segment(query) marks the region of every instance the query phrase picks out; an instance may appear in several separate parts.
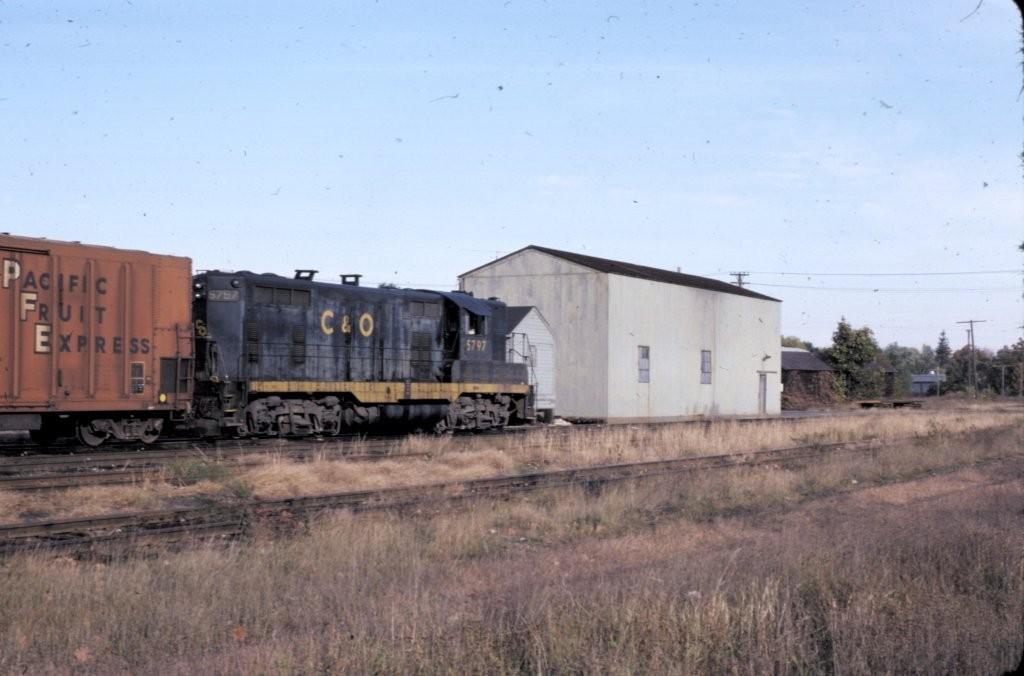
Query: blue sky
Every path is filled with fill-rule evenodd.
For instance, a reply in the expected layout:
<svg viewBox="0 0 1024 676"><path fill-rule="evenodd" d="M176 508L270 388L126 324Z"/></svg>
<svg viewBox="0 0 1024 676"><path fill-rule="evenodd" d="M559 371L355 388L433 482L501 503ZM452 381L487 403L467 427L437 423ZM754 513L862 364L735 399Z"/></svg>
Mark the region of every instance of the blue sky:
<svg viewBox="0 0 1024 676"><path fill-rule="evenodd" d="M974 15L975 0L922 3L860 2L486 2L179 3L0 2L0 230L189 255L197 267L281 272L313 267L325 275L360 271L368 281L432 287L453 286L457 273L531 243L719 277L745 269L758 290L783 299L783 329L826 344L839 316L873 327L881 343L930 344L944 328L956 347L965 341L957 320L979 318L978 343L992 347L1015 341L1023 323L1020 274L885 277L781 276L775 272L924 272L1020 270L1024 207L1020 160L1022 125L1019 16L1010 1L987 0Z"/></svg>

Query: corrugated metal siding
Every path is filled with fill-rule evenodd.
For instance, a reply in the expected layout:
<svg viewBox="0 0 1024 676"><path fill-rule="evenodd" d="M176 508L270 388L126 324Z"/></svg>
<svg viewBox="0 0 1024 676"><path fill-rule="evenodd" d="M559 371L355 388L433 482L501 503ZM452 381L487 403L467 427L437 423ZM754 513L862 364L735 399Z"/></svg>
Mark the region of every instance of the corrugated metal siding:
<svg viewBox="0 0 1024 676"><path fill-rule="evenodd" d="M509 361L528 364L530 385L534 387L537 409L556 410L555 350L554 339L549 329L542 319L536 308L531 308L518 324L510 328Z"/></svg>

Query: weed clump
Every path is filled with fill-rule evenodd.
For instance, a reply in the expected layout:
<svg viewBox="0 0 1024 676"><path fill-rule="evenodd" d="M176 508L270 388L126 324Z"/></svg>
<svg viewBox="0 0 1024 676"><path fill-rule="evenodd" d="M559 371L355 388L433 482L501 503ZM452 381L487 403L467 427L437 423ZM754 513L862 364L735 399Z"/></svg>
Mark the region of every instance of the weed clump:
<svg viewBox="0 0 1024 676"><path fill-rule="evenodd" d="M195 460L191 459L170 463L165 469L167 481L173 485L182 486L190 486L203 481L220 482L225 480L231 475L231 471L225 464L202 459Z"/></svg>

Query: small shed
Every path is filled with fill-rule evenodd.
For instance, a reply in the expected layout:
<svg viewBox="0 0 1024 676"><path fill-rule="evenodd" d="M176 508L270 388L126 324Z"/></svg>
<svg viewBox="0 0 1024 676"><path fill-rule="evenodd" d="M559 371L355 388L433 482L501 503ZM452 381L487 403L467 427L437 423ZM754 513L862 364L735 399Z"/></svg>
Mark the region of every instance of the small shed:
<svg viewBox="0 0 1024 676"><path fill-rule="evenodd" d="M833 374L834 370L816 355L802 348L782 347L781 360L783 389L782 398L782 408L788 410L796 410L832 404L837 399Z"/></svg>
<svg viewBox="0 0 1024 676"><path fill-rule="evenodd" d="M911 374L911 396L931 396L940 394L941 385L946 379L945 373L941 371L932 371L928 373L918 374Z"/></svg>
<svg viewBox="0 0 1024 676"><path fill-rule="evenodd" d="M555 413L556 404L555 355L555 342L551 328L537 308L532 306L512 306L507 309L509 331L507 343L508 361L514 363L525 363L528 367L529 384L533 387L535 398L535 406L539 419L546 421L552 420Z"/></svg>

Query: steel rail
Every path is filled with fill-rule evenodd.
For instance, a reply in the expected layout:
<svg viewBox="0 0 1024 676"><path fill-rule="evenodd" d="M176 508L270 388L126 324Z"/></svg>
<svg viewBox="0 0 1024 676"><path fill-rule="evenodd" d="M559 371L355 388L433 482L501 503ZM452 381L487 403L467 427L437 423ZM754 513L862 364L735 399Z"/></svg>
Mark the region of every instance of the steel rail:
<svg viewBox="0 0 1024 676"><path fill-rule="evenodd" d="M25 491L70 489L101 485L120 485L137 483L150 479L172 478L169 473L171 466L167 462L134 466L124 466L91 471L0 476L0 490ZM336 458L354 462L374 462L390 459L406 459L430 456L425 452L410 452L406 453L379 453L345 454ZM252 458L253 452L247 452L243 458L214 458L229 467L249 467L266 464L266 459ZM280 453L281 455L293 458L301 456L315 455L319 451L312 451L303 453L294 450ZM180 461L180 457L174 459Z"/></svg>
<svg viewBox="0 0 1024 676"><path fill-rule="evenodd" d="M360 511L391 509L468 499L492 498L537 490L585 485L594 487L613 482L644 479L697 471L807 462L835 452L870 451L898 443L923 440L927 436L896 439L817 444L759 451L611 464L368 490L245 501L236 504L112 514L52 521L35 521L0 525L0 554L50 547L88 547L95 543L131 540L140 536L159 538L160 534L200 536L211 530L220 535L241 535L255 522L285 515L307 517L330 508Z"/></svg>
<svg viewBox="0 0 1024 676"><path fill-rule="evenodd" d="M0 459L0 479L49 472L76 470L83 472L100 468L119 469L166 465L177 461L194 459L218 461L258 455L277 455L289 457L304 457L320 454L335 457L366 457L372 455L386 455L397 446L392 440L372 440L357 442L308 441L304 444L268 444L259 446L205 450L200 448L185 448L178 450L103 452L78 455L50 455ZM356 449L361 449L363 453L352 453Z"/></svg>

